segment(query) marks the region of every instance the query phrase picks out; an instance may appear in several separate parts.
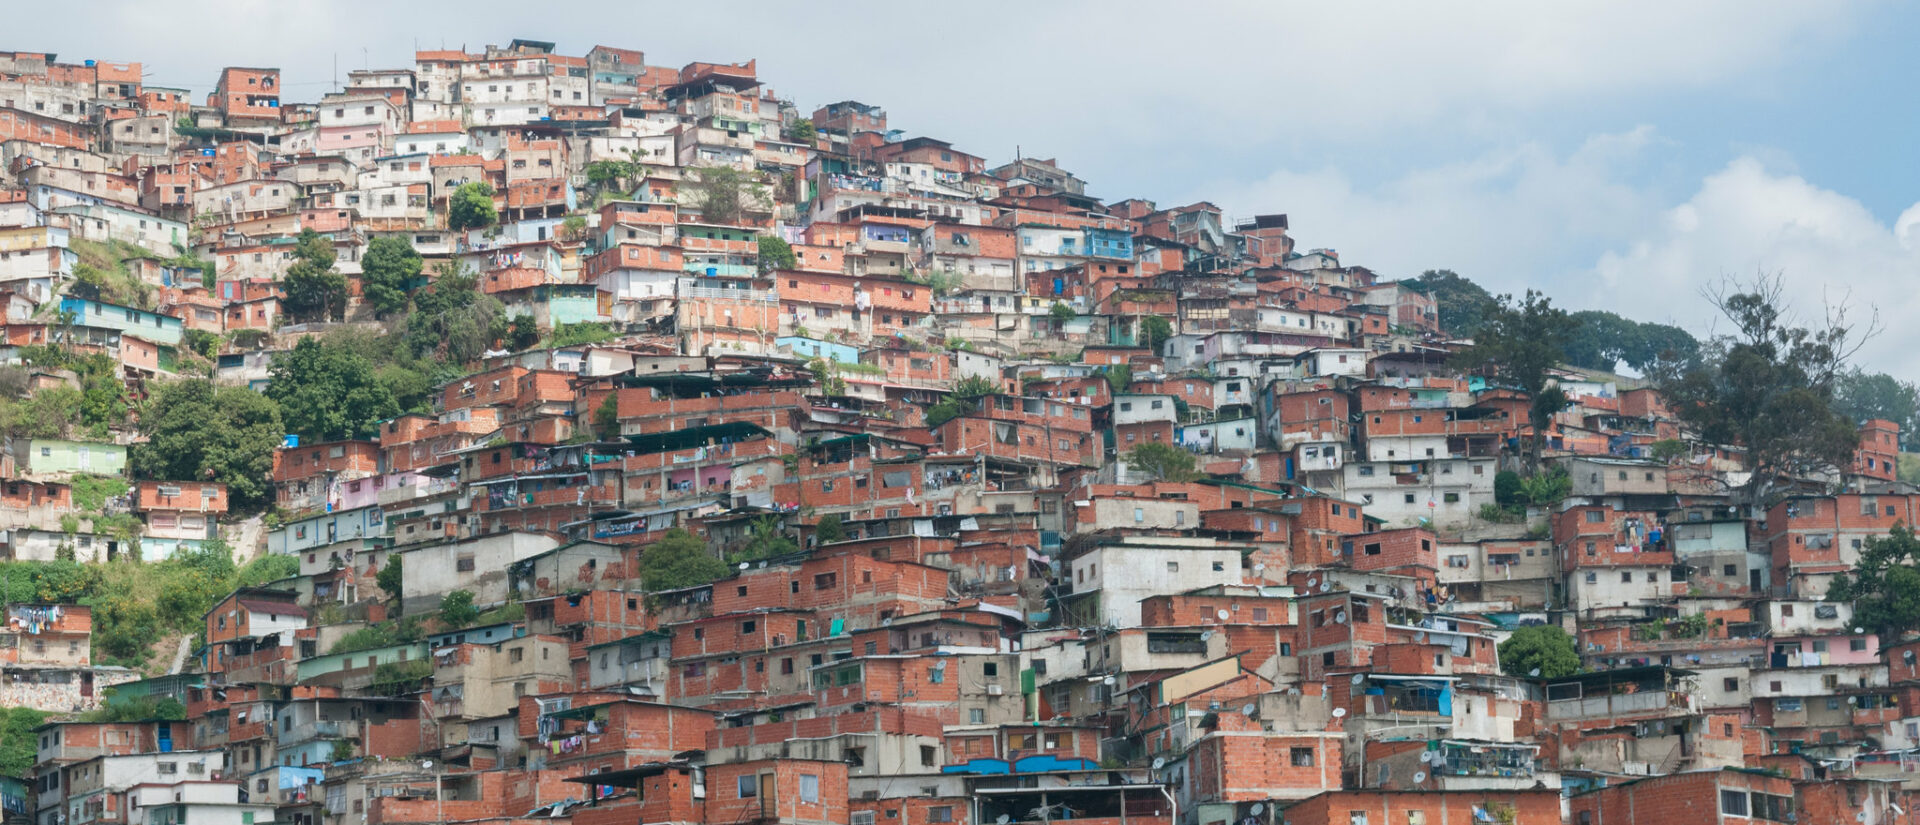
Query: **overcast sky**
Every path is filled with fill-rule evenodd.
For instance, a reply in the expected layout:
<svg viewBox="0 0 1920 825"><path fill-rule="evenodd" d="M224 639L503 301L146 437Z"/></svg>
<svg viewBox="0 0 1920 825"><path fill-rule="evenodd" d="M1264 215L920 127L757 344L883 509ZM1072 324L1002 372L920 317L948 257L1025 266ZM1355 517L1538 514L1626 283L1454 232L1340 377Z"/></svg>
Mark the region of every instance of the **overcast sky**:
<svg viewBox="0 0 1920 825"><path fill-rule="evenodd" d="M1920 308L1920 112L1911 89L1920 72L1920 6L1883 2L1409 3L1333 4L1165 2L779 3L342 0L99 0L83 4L19 2L10 8L3 48L57 51L63 59L141 60L151 83L207 91L222 65L281 66L289 100L313 100L350 68L410 66L413 48L478 48L517 37L550 40L575 56L599 43L643 50L652 64L758 59L761 79L803 109L848 97L887 108L894 128L945 139L996 164L1016 153L1055 158L1103 198L1145 197L1165 206L1210 199L1233 217L1284 211L1302 248L1337 248L1343 260L1397 277L1448 267L1502 292L1541 287L1560 303L1707 330L1713 316L1698 292L1723 276L1782 270L1802 315L1818 315L1823 299L1876 304L1888 328L1868 351L1869 366L1920 380L1920 337L1909 321Z"/></svg>

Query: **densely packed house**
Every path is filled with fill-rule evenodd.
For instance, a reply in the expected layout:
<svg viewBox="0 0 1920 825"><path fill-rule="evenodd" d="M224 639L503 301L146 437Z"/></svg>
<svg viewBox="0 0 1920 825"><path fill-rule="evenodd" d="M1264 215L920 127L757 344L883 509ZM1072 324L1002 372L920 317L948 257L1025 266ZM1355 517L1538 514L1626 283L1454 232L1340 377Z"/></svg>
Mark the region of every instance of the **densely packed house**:
<svg viewBox="0 0 1920 825"><path fill-rule="evenodd" d="M1281 213L1232 219L1211 203L1106 202L1052 158L988 159L890 125L884 109L849 99L805 113L764 83L754 62L649 66L642 51L518 41L480 51L419 51L410 67L361 70L313 101L290 98L277 68L226 68L206 98L144 84L141 66L0 53L0 361L49 344L106 357L134 400L196 369L220 385L263 390L302 338L391 323L362 279L374 244L396 238L422 256L418 295L462 270L539 344L490 342L420 405L353 437L290 431L271 460L271 521L242 540L226 484L197 477L133 478L140 430L7 438L0 517L7 559L159 559L218 540L297 561L298 575L226 594L172 672L151 676L90 661L85 605L10 604L0 634L0 702L49 710L23 788L7 787L7 817L40 825L390 825L571 820L579 825L1390 825L1920 821L1920 643L1881 636L1824 593L1871 541L1920 514L1920 491L1894 481L1897 424L1864 421L1856 464L1761 509L1729 496L1741 451L1695 439L1652 388L1610 374L1557 370L1569 406L1536 433L1525 394L1456 365L1432 296L1295 242ZM335 317L294 318L286 282L306 233L332 254L346 291ZM1497 644L1519 630L1564 628L1582 665L1559 675L1503 670ZM1512 508L1497 483L1535 435L1568 488L1554 501ZM86 721L80 710L171 699L185 718ZM105 249L133 290L84 289L85 251ZM81 507L96 477L128 477L127 494ZM83 509L138 522L135 536L67 517ZM32 368L31 392L74 384L71 372ZM706 570L693 581L649 577L677 564Z"/></svg>

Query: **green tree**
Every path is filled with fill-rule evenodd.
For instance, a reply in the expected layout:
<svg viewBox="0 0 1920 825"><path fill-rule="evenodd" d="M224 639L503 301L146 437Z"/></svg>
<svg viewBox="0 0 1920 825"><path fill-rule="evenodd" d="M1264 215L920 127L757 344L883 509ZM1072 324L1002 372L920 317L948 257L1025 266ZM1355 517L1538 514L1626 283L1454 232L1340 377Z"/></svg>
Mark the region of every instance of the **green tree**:
<svg viewBox="0 0 1920 825"><path fill-rule="evenodd" d="M378 423L399 415L400 408L388 387L376 379L372 365L360 354L309 336L274 360L265 394L279 406L286 431L320 442L375 435Z"/></svg>
<svg viewBox="0 0 1920 825"><path fill-rule="evenodd" d="M1536 506L1545 506L1555 504L1571 494L1572 481L1565 467L1555 465L1531 476L1520 479L1520 492L1526 503Z"/></svg>
<svg viewBox="0 0 1920 825"><path fill-rule="evenodd" d="M1474 345L1459 357L1466 368L1492 369L1499 381L1526 394L1532 400L1529 415L1532 434L1526 450L1526 464L1529 474L1537 470L1545 436L1553 415L1565 406L1565 393L1548 392L1552 370L1564 360L1566 342L1578 327L1566 311L1552 307L1550 298L1532 289L1519 301L1506 294L1496 300L1474 335Z"/></svg>
<svg viewBox="0 0 1920 825"><path fill-rule="evenodd" d="M1063 302L1055 301L1049 309L1049 315L1056 323L1064 323L1076 319L1079 315L1071 306Z"/></svg>
<svg viewBox="0 0 1920 825"><path fill-rule="evenodd" d="M197 329L189 329L184 332L183 342L190 350L209 360L216 358L223 342L220 335L207 330Z"/></svg>
<svg viewBox="0 0 1920 825"><path fill-rule="evenodd" d="M817 136L816 127L810 118L800 118L789 124L786 130L786 137L791 142L805 144L810 146L815 143Z"/></svg>
<svg viewBox="0 0 1920 825"><path fill-rule="evenodd" d="M817 543L824 544L847 540L841 515L830 513L820 518L814 528L814 535Z"/></svg>
<svg viewBox="0 0 1920 825"><path fill-rule="evenodd" d="M568 215L561 223L556 234L559 239L569 242L580 242L586 238L589 230L588 222L584 216L578 215Z"/></svg>
<svg viewBox="0 0 1920 825"><path fill-rule="evenodd" d="M378 587L388 595L389 599L398 599L402 596L403 576L403 555L390 553L387 557L385 563L376 574L375 581Z"/></svg>
<svg viewBox="0 0 1920 825"><path fill-rule="evenodd" d="M439 618L443 630L452 630L471 626L478 620L479 612L474 605L474 594L466 590L454 590L444 595L439 606Z"/></svg>
<svg viewBox="0 0 1920 825"><path fill-rule="evenodd" d="M1112 392L1118 394L1126 393L1131 383L1132 371L1130 364L1112 364L1103 369L1102 373L1108 381Z"/></svg>
<svg viewBox="0 0 1920 825"><path fill-rule="evenodd" d="M1898 639L1902 633L1920 628L1920 567L1920 540L1908 525L1896 524L1887 536L1868 538L1853 571L1837 574L1828 587L1828 599L1853 603L1855 624L1871 628L1887 639Z"/></svg>
<svg viewBox="0 0 1920 825"><path fill-rule="evenodd" d="M594 414L593 421L597 436L604 441L612 441L618 438L620 434L617 393L609 393L596 409Z"/></svg>
<svg viewBox="0 0 1920 825"><path fill-rule="evenodd" d="M200 377L159 384L154 391L139 425L147 440L133 445L130 466L137 478L178 481L211 481L226 484L234 507L244 511L263 505L268 497L267 481L271 473L274 453L284 434L278 406L260 393L240 387L220 387Z"/></svg>
<svg viewBox="0 0 1920 825"><path fill-rule="evenodd" d="M346 277L333 269L337 258L331 239L310 229L304 229L298 237L293 253L294 261L286 270L282 282L285 294L284 305L288 313L296 319L308 321L322 321L344 317L348 286Z"/></svg>
<svg viewBox="0 0 1920 825"><path fill-rule="evenodd" d="M508 323L506 337L507 348L517 353L531 349L540 342L540 330L532 314L515 314Z"/></svg>
<svg viewBox="0 0 1920 825"><path fill-rule="evenodd" d="M503 307L498 300L480 290L477 278L471 271L451 262L440 266L430 286L416 292L413 297L415 310L407 316L405 336L409 349L416 358L436 353L452 364L466 364L478 360L493 343L505 333L507 324Z"/></svg>
<svg viewBox="0 0 1920 825"><path fill-rule="evenodd" d="M956 417L971 412L977 408L979 398L1001 392L1002 388L992 378L976 375L967 375L958 380L952 392L946 397L927 408L926 415L928 427L938 427Z"/></svg>
<svg viewBox="0 0 1920 825"><path fill-rule="evenodd" d="M797 257L790 244L778 236L762 234L757 238L759 271L765 273L774 270L790 270L796 268L798 264Z"/></svg>
<svg viewBox="0 0 1920 825"><path fill-rule="evenodd" d="M1130 449L1123 456L1123 461L1130 470L1143 475L1154 481L1185 482L1197 479L1200 475L1197 469L1197 462L1193 454L1179 447L1159 442L1145 442Z"/></svg>
<svg viewBox="0 0 1920 825"><path fill-rule="evenodd" d="M21 400L0 400L0 435L16 438L64 438L79 424L84 395L82 391L65 385L44 388Z"/></svg>
<svg viewBox="0 0 1920 825"><path fill-rule="evenodd" d="M1437 320L1442 330L1452 336L1473 337L1489 313L1493 311L1496 301L1484 288L1450 270L1426 270L1419 278L1400 280L1401 285L1432 297L1436 304Z"/></svg>
<svg viewBox="0 0 1920 825"><path fill-rule="evenodd" d="M1142 322L1142 333L1148 347L1157 354L1161 352L1162 346L1174 333L1173 325L1169 319L1159 316L1148 316Z"/></svg>
<svg viewBox="0 0 1920 825"><path fill-rule="evenodd" d="M37 760L37 734L35 730L53 714L25 707L0 708L0 775L26 780L34 777L34 767Z"/></svg>
<svg viewBox="0 0 1920 825"><path fill-rule="evenodd" d="M770 515L755 520L749 527L749 540L741 552L729 557L728 561L734 563L770 558L795 552L799 549L796 543L784 534L782 525L778 517Z"/></svg>
<svg viewBox="0 0 1920 825"><path fill-rule="evenodd" d="M458 231L481 229L493 225L497 219L494 201L495 191L484 182L469 182L458 187L449 199L448 216L448 228Z"/></svg>
<svg viewBox="0 0 1920 825"><path fill-rule="evenodd" d="M1891 421L1901 425L1903 445L1913 445L1920 436L1920 395L1914 384L1898 380L1884 373L1867 373L1855 367L1842 373L1835 386L1835 407L1838 412L1857 422L1878 419Z"/></svg>
<svg viewBox="0 0 1920 825"><path fill-rule="evenodd" d="M257 557L238 570L235 587L257 587L299 575L299 560L296 556L271 553Z"/></svg>
<svg viewBox="0 0 1920 825"><path fill-rule="evenodd" d="M1717 306L1735 330L1706 344L1698 355L1681 363L1663 363L1650 373L1677 416L1705 443L1743 447L1749 478L1735 493L1743 503L1770 506L1784 488L1781 481L1837 472L1850 464L1859 441L1855 422L1835 408L1836 387L1862 337L1849 327L1844 307L1831 312L1824 327L1814 330L1789 325L1779 278L1763 275L1755 281L1712 296Z"/></svg>
<svg viewBox="0 0 1920 825"><path fill-rule="evenodd" d="M405 310L409 302L409 293L421 276L423 265L422 257L403 236L388 235L373 238L362 258L362 284L364 297L380 313L391 313Z"/></svg>
<svg viewBox="0 0 1920 825"><path fill-rule="evenodd" d="M730 166L709 166L698 168L699 178L691 187L694 197L694 204L705 222L720 224L737 224L749 206L761 199L764 189L745 172Z"/></svg>
<svg viewBox="0 0 1920 825"><path fill-rule="evenodd" d="M1519 628L1496 647L1502 670L1508 675L1549 679L1561 678L1580 672L1581 666L1574 639L1557 625L1536 625Z"/></svg>
<svg viewBox="0 0 1920 825"><path fill-rule="evenodd" d="M1496 473L1494 487L1496 503L1501 507L1512 508L1523 507L1527 503L1521 477L1518 473L1510 470L1501 470Z"/></svg>
<svg viewBox="0 0 1920 825"><path fill-rule="evenodd" d="M676 527L669 530L658 540L646 546L640 555L639 566L643 586L650 591L670 590L710 583L727 575L729 569L722 560L709 551L704 541L681 528Z"/></svg>

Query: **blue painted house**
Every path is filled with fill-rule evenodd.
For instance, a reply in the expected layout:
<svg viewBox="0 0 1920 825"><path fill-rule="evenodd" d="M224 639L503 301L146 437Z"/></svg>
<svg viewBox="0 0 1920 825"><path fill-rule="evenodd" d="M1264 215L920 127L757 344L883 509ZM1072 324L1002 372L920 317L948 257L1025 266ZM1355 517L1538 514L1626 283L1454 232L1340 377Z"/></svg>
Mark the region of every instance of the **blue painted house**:
<svg viewBox="0 0 1920 825"><path fill-rule="evenodd" d="M74 314L74 325L112 329L160 344L178 346L184 335L184 327L181 319L144 310L74 297L64 297L60 305L61 311Z"/></svg>

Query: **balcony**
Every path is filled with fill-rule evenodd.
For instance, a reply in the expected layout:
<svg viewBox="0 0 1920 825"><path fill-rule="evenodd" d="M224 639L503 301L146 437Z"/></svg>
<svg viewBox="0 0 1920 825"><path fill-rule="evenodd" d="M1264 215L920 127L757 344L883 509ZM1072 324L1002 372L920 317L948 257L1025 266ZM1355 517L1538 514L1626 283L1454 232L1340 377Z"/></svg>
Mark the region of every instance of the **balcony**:
<svg viewBox="0 0 1920 825"><path fill-rule="evenodd" d="M1549 700L1547 708L1548 718L1554 720L1568 720L1636 714L1663 713L1670 710L1696 712L1695 700L1689 695L1660 690L1645 692L1601 695L1567 699Z"/></svg>
<svg viewBox="0 0 1920 825"><path fill-rule="evenodd" d="M294 726L279 733L278 742L284 746L318 739L357 738L360 734L360 724L356 721L317 720Z"/></svg>

